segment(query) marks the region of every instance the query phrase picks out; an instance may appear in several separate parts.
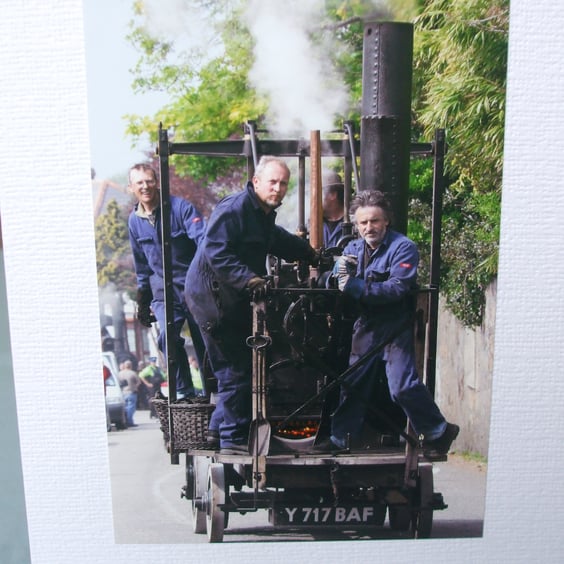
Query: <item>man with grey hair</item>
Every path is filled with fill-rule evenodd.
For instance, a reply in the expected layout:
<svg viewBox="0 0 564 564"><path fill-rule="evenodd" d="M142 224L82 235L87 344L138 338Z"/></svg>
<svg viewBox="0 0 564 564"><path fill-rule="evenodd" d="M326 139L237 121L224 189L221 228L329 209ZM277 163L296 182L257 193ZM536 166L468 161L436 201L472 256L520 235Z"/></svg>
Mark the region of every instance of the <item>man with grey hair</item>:
<svg viewBox="0 0 564 564"><path fill-rule="evenodd" d="M347 438L359 439L367 411L367 402L374 390L380 361L384 361L391 399L402 408L418 435L423 437L424 455L430 460L440 460L446 455L459 430L458 426L446 421L426 386L420 381L415 364L413 325L413 313L419 255L416 245L404 235L390 228L392 217L390 204L383 193L378 191L361 191L352 201L350 210L356 224L360 238L352 241L346 246L336 263L333 273L340 291L355 303L360 313L354 325L349 363L351 365L372 350L378 351L348 376L341 391L340 402L332 417L331 438L314 446L317 451L338 450L347 447Z"/></svg>
<svg viewBox="0 0 564 564"><path fill-rule="evenodd" d="M218 381L217 404L210 420L208 442L218 442L222 453L241 454L248 453L248 435L251 419L251 389L252 367L251 350L246 343L247 337L252 334L252 311L249 304L249 294L265 288L266 255L273 255L288 260L315 260L315 250L303 239L275 224L276 210L282 203L288 188L290 172L285 160L272 156L263 156L259 161L252 179L243 191L226 197L219 203L210 216L205 236L198 249L186 277L185 296L189 308L201 328L212 370Z"/></svg>

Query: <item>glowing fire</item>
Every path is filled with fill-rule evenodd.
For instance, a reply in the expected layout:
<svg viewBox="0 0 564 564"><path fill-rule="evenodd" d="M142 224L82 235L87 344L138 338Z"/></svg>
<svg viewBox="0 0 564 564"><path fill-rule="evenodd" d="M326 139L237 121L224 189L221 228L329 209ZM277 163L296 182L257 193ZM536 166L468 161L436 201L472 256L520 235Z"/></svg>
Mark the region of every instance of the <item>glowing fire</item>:
<svg viewBox="0 0 564 564"><path fill-rule="evenodd" d="M299 421L286 423L283 427L279 427L275 429L275 434L281 437L293 439L301 439L314 437L318 431L319 425L318 421L309 420L307 421Z"/></svg>

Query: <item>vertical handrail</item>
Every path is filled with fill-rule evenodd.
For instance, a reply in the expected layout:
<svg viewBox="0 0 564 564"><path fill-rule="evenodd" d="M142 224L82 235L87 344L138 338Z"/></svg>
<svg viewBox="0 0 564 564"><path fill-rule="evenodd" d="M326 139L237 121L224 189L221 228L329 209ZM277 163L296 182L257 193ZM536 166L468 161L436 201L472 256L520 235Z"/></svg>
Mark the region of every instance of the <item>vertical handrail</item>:
<svg viewBox="0 0 564 564"><path fill-rule="evenodd" d="M323 234L322 183L322 177L321 168L322 170L320 131L314 130L310 132L310 164L311 168L310 181L310 215L309 238L310 245L317 250L323 246Z"/></svg>
<svg viewBox="0 0 564 564"><path fill-rule="evenodd" d="M445 185L444 166L444 158L446 151L445 129L439 129L435 131L434 148L434 162L433 179L431 245L429 282L430 292L428 310L427 347L425 374L426 383L433 396L435 389L438 316L441 254L441 232L443 197Z"/></svg>
<svg viewBox="0 0 564 564"><path fill-rule="evenodd" d="M170 184L169 169L169 147L167 130L160 123L159 128L158 152L159 160L160 195L161 234L165 313L165 344L168 380L169 412L169 426L171 446L170 452L172 464L178 464L178 454L174 454L174 438L173 419L170 406L177 399L176 390L176 373L178 364L176 356L174 322L174 295L172 271L172 251L170 242L171 224Z"/></svg>

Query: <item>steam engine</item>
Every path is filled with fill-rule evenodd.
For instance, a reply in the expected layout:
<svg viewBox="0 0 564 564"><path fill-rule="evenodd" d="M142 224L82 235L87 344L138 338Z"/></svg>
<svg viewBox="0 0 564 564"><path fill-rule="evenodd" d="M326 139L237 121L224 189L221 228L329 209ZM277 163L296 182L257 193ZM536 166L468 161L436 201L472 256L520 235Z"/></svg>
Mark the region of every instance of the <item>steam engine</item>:
<svg viewBox="0 0 564 564"><path fill-rule="evenodd" d="M192 503L194 532L207 532L210 541L221 541L229 512L268 508L273 524L313 525L303 518L305 506L316 509L318 515L327 515L327 524L336 524L339 514L353 515L358 526L383 526L387 509L391 529L412 529L417 536L430 536L433 510L445 508L441 495L433 492L431 465L421 460L416 439L402 411L391 401L383 369L371 405L363 442L371 449L340 456L308 455L316 436L328 428L331 413L337 405L340 381L347 368L354 311L339 290L326 287L326 278L346 242L354 237L349 211L353 182L363 189L376 188L386 193L392 204L396 230L406 233L408 210L409 162L413 156L434 159L434 203L429 282L421 281L415 326L419 370L432 392L434 387L440 232L440 215L445 144L442 130L431 143L412 144L410 138L413 28L410 24L366 22L364 29L362 112L359 137L352 123L345 123L340 139L322 139L317 131L311 132L310 140L260 138L253 122L247 122L243 140L197 143L170 143L165 129L160 129L158 150L164 213L169 195L168 157L174 154L242 158L250 179L260 156L267 154L296 159L299 206L296 230L322 253L318 268L301 264L269 263L269 287L265 296L252 302L254 329L247 342L253 350L253 419L266 421L270 430L266 449L260 445L246 457L222 455L202 448L181 449L175 446L174 416L170 416L170 447L173 458L186 451L187 481L183 493ZM322 248L321 170L323 158L343 159L345 194L344 238L336 248ZM306 192L306 163L310 164L309 187L309 230L305 224ZM174 401L174 382L170 382L170 407ZM213 375L207 375L207 386L213 389ZM166 273L167 258L165 244L164 261ZM163 230L167 228L163 212Z"/></svg>

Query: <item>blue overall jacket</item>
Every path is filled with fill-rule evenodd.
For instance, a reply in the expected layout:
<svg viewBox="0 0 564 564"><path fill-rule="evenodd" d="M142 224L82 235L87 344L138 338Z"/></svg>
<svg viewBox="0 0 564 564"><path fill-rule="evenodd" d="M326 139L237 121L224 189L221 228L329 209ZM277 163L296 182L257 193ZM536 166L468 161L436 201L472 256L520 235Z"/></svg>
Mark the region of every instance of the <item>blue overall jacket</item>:
<svg viewBox="0 0 564 564"><path fill-rule="evenodd" d="M250 278L266 275L266 255L271 254L289 261L310 258L311 248L306 241L275 224L276 212L264 213L255 194L253 185L249 182L243 191L226 197L216 207L209 220L205 237L186 276L186 295L189 307L202 329L209 332L223 320L232 319L243 310L249 310L249 296L246 288Z"/></svg>
<svg viewBox="0 0 564 564"><path fill-rule="evenodd" d="M344 289L344 293L354 298L360 309L359 325L369 325L372 330L388 322L392 322L405 315L413 304L412 299L417 288L417 271L419 260L419 254L415 243L401 233L388 229L379 247L370 254L367 262L365 262L365 251L366 245L363 239L356 239L348 243L343 251L343 255L354 255L358 261L355 276L350 278Z"/></svg>
<svg viewBox="0 0 564 564"><path fill-rule="evenodd" d="M331 230L328 222L324 218L323 223L323 237L324 247L327 248L337 247L338 242L339 242L343 235L342 223L342 219L337 223L332 231Z"/></svg>
<svg viewBox="0 0 564 564"><path fill-rule="evenodd" d="M160 208L157 208L155 226L151 224L149 220L136 214L139 204L137 204L128 219L129 236L136 272L138 288L145 289L151 287L154 301L164 301L164 296ZM192 204L182 198L170 196L171 212L171 251L172 273L175 303L184 303L183 293L186 272L195 255L196 249L203 236L205 228L204 219Z"/></svg>

